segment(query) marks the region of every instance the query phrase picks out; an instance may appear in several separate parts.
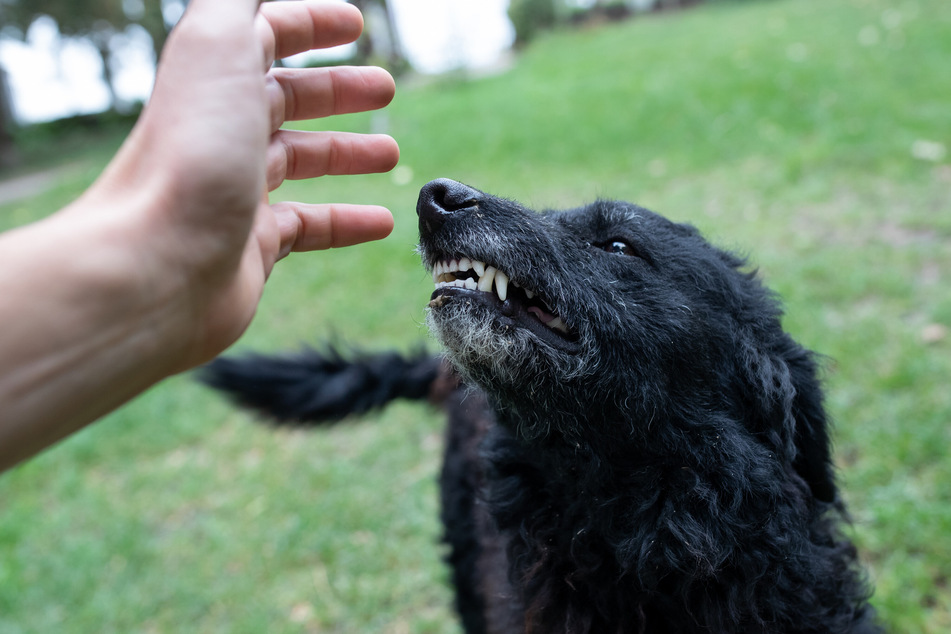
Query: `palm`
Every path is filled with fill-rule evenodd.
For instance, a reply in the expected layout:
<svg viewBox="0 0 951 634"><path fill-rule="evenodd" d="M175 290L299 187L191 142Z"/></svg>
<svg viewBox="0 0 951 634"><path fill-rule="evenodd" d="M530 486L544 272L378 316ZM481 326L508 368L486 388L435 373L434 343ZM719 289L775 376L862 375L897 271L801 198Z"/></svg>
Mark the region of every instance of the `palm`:
<svg viewBox="0 0 951 634"><path fill-rule="evenodd" d="M206 361L236 340L250 322L273 264L291 251L343 246L386 236L392 226L392 215L381 207L294 203L268 204L267 193L287 179L311 178L325 175L387 171L398 161L398 147L387 136L281 130L284 121L316 118L383 107L393 96L393 81L386 72L375 68L268 69L274 59L306 50L350 42L358 36L363 25L359 12L347 4L266 3L253 20L252 0L193 0L190 12L215 10L214 31L210 33L199 16L186 16L171 37L195 43L191 47L173 46L163 58L152 100L111 172L115 182L135 182L137 174L163 175L175 201L160 208L161 222L176 241L167 248L169 261L155 265L186 271L192 281L189 301L201 326L192 331L197 340L186 366Z"/></svg>

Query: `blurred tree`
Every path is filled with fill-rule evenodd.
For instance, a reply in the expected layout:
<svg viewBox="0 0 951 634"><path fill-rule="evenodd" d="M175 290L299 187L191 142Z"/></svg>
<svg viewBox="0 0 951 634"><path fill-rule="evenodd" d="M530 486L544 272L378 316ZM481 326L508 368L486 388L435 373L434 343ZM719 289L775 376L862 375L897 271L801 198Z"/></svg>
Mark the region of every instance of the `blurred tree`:
<svg viewBox="0 0 951 634"><path fill-rule="evenodd" d="M165 10L166 0L121 0L129 19L143 27L152 39L154 58L157 62L170 30L173 25L166 20ZM177 0L182 9L188 4L188 0Z"/></svg>
<svg viewBox="0 0 951 634"><path fill-rule="evenodd" d="M9 167L17 163L18 155L12 134L13 119L10 96L7 83L6 72L0 65L0 170L6 167Z"/></svg>
<svg viewBox="0 0 951 634"><path fill-rule="evenodd" d="M153 44L154 58L157 62L169 32L170 26L165 19L162 0L147 0L144 4L144 11L141 18L137 22L147 31L151 38ZM182 0L182 6L187 5L187 0Z"/></svg>
<svg viewBox="0 0 951 634"><path fill-rule="evenodd" d="M4 24L16 26L24 33L37 17L44 15L52 17L57 23L60 33L67 36L79 36L88 38L96 48L103 62L103 76L113 104L117 103L113 82L110 60L109 42L118 29L123 28L130 22L123 9L123 0L5 0L0 6L0 19Z"/></svg>
<svg viewBox="0 0 951 634"><path fill-rule="evenodd" d="M539 30L551 28L555 24L558 11L556 7L562 5L564 0L511 0L509 5L508 14L516 33L516 46L523 46L533 39Z"/></svg>
<svg viewBox="0 0 951 634"><path fill-rule="evenodd" d="M375 63L381 64L394 74L399 74L406 69L407 63L400 44L399 35L387 0L347 0L358 8L365 17L365 32L357 41L356 63L360 64Z"/></svg>
<svg viewBox="0 0 951 634"><path fill-rule="evenodd" d="M112 75L111 52L111 41L116 34L131 24L140 24L151 37L156 61L167 37L168 26L164 17L164 0L0 0L0 24L16 27L23 34L36 18L45 15L55 20L62 35L87 38L96 48L102 61L104 81L109 91L113 108L118 104ZM188 0L179 0L183 7Z"/></svg>
<svg viewBox="0 0 951 634"><path fill-rule="evenodd" d="M578 24L594 20L620 20L635 14L644 12L686 8L699 3L704 0L510 0L508 14L516 32L516 46L526 45L540 31L551 28L557 24L566 22Z"/></svg>

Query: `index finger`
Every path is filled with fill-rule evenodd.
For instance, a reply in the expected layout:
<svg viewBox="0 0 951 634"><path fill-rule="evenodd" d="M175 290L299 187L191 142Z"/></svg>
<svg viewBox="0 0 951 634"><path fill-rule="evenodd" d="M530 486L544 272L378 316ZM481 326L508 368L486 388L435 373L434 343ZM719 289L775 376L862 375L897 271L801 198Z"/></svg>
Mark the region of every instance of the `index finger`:
<svg viewBox="0 0 951 634"><path fill-rule="evenodd" d="M268 2L261 5L255 25L264 47L265 60L268 67L276 59L319 48L327 48L352 42L360 36L363 28L363 16L355 6L341 2L315 2L311 0Z"/></svg>

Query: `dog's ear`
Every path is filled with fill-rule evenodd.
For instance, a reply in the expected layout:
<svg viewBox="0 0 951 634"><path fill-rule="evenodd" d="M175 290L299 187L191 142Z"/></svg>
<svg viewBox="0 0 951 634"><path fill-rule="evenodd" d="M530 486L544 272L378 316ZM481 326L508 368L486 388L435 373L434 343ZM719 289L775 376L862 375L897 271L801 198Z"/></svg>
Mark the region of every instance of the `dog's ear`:
<svg viewBox="0 0 951 634"><path fill-rule="evenodd" d="M809 484L816 498L825 502L834 502L836 498L835 478L831 454L831 442L828 423L823 400L823 392L817 374L817 365L813 357L808 351L793 343L798 353L787 359L790 369L791 381L795 391L791 415L795 424L795 437L796 456L793 463L796 470Z"/></svg>
<svg viewBox="0 0 951 634"><path fill-rule="evenodd" d="M821 386L817 374L817 365L811 353L793 341L788 335L782 334L777 345L770 350L761 349L752 336L742 338L740 361L740 375L745 377L746 400L755 404L760 413L754 431L762 434L791 460L793 468L808 485L817 500L832 503L836 498L836 488L831 456L830 442Z"/></svg>

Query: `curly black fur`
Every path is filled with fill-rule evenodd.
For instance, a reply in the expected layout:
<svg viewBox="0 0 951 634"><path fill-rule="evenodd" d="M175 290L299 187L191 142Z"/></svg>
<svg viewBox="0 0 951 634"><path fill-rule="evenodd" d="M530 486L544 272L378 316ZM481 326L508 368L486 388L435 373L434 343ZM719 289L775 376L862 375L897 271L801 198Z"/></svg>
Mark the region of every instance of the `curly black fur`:
<svg viewBox="0 0 951 634"><path fill-rule="evenodd" d="M441 485L444 522L460 613L467 632L653 632L878 632L854 546L840 533L846 514L834 480L827 424L814 356L783 332L779 303L740 258L711 246L694 230L627 203L604 201L569 211L536 213L451 180L430 182L419 194L420 255L437 282L427 321L463 382L435 369L438 359L418 357L400 364L387 355L354 359L314 356L285 368L258 357L245 362L215 362L209 381L259 409L287 419L329 419L379 406L391 397L441 394L450 419ZM402 389L380 391L380 367L391 377Z"/></svg>

